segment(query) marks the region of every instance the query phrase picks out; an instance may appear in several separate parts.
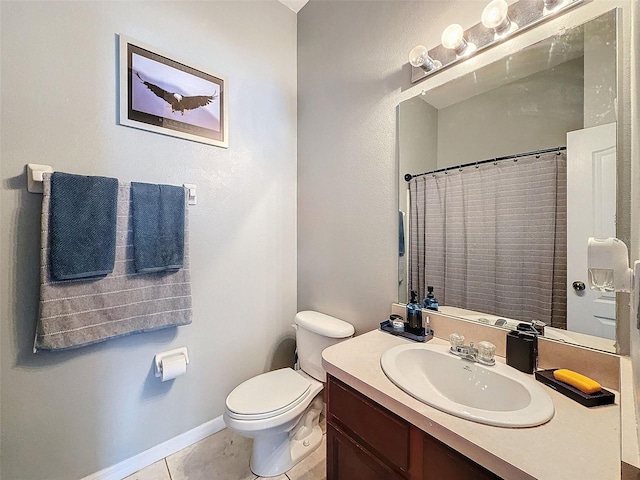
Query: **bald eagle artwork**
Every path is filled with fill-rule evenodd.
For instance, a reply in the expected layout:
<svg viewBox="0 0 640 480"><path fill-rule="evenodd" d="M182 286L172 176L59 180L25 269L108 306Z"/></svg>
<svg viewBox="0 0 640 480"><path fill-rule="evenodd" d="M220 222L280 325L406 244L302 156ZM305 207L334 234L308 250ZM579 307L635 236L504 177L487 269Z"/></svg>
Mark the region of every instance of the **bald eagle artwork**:
<svg viewBox="0 0 640 480"><path fill-rule="evenodd" d="M165 135L224 148L228 148L228 83L225 77L212 74L166 55L150 46L120 34L119 39L120 73L119 92L119 124L126 126Z"/></svg>
<svg viewBox="0 0 640 480"><path fill-rule="evenodd" d="M172 113L179 111L183 116L186 109L187 110L193 110L210 104L219 94L207 95L186 96L173 92L169 92L158 86L143 79L138 72L135 72L136 75L144 85L158 97L162 99L171 106Z"/></svg>

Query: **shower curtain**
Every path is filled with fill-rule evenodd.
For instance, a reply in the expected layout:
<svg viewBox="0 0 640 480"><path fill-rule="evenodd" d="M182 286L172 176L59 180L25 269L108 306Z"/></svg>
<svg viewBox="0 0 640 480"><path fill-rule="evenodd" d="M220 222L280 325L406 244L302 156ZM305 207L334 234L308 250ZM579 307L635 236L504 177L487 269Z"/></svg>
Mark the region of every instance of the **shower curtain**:
<svg viewBox="0 0 640 480"><path fill-rule="evenodd" d="M453 306L520 320L540 320L553 327L566 328L566 155L564 151L504 160L414 177L410 182L410 255L409 290L417 290L419 299L424 298L429 284L442 305Z"/></svg>

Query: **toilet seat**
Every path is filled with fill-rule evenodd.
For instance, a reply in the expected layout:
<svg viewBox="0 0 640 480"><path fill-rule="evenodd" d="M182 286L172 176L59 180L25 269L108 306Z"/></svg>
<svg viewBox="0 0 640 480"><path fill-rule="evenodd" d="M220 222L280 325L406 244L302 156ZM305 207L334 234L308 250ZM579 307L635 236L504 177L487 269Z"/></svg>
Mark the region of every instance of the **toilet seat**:
<svg viewBox="0 0 640 480"><path fill-rule="evenodd" d="M242 383L231 392L226 400L227 414L232 418L239 420L260 420L280 415L290 410L306 400L311 389L311 383L307 379L290 368L284 368L256 376Z"/></svg>

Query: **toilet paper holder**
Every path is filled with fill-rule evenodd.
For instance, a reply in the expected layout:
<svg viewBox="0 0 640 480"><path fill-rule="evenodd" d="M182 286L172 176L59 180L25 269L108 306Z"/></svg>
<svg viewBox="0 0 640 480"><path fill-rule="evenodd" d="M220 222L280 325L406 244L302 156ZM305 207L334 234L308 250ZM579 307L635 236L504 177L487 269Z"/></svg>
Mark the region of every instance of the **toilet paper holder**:
<svg viewBox="0 0 640 480"><path fill-rule="evenodd" d="M157 353L154 358L155 368L155 377L162 377L162 361L167 358L182 355L185 359L186 364L189 365L190 362L187 347L180 347L175 349L174 349L163 352Z"/></svg>

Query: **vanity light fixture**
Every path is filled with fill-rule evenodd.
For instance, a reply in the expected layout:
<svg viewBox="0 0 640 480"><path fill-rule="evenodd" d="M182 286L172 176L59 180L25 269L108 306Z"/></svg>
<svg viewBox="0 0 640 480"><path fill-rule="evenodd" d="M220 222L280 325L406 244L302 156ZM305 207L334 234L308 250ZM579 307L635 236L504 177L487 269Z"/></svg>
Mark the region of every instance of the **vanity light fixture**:
<svg viewBox="0 0 640 480"><path fill-rule="evenodd" d="M434 70L442 66L441 62L433 59L429 56L428 51L426 47L422 45L417 45L410 51L409 56L409 62L412 66L417 68L421 68L427 72Z"/></svg>
<svg viewBox="0 0 640 480"><path fill-rule="evenodd" d="M566 0L543 0L544 7L543 11L543 15L548 15L553 14L562 7L566 4Z"/></svg>
<svg viewBox="0 0 640 480"><path fill-rule="evenodd" d="M411 66L411 82L414 83L463 61L476 52L481 51L561 14L585 2L585 0L521 0L508 4L506 0L491 0L485 7L482 13L481 22L466 30L460 25L455 23L448 26L443 32L441 38L441 44L429 50L422 45L414 46L409 55L409 62Z"/></svg>
<svg viewBox="0 0 640 480"><path fill-rule="evenodd" d="M464 30L462 26L458 24L450 24L443 32L441 38L442 45L447 49L454 51L458 57L461 57L469 55L477 49L475 44L468 42L464 37Z"/></svg>
<svg viewBox="0 0 640 480"><path fill-rule="evenodd" d="M487 4L482 13L481 21L484 26L489 29L493 29L494 33L494 39L500 39L517 30L518 25L510 20L508 13L508 5L506 0L493 0L488 4Z"/></svg>

